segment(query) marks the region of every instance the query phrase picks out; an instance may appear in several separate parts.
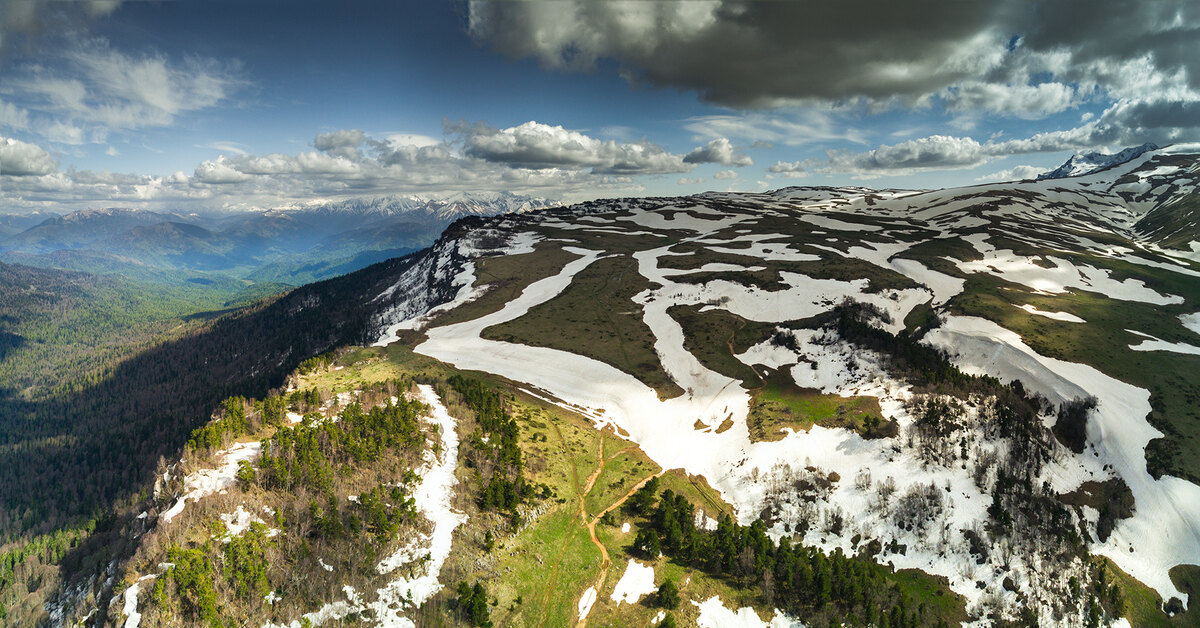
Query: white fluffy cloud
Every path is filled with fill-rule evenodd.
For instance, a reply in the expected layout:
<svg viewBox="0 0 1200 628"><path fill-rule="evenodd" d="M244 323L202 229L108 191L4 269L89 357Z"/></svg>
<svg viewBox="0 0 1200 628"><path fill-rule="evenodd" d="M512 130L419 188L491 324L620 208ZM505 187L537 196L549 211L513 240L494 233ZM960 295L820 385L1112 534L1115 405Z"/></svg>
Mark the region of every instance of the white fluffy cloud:
<svg viewBox="0 0 1200 628"><path fill-rule="evenodd" d="M1015 181L1035 178L1048 170L1047 168L1027 165L1020 165L995 172L975 178L975 182L1000 182Z"/></svg>
<svg viewBox="0 0 1200 628"><path fill-rule="evenodd" d="M988 157L985 147L969 137L936 135L889 145L884 145L872 150L858 153L844 150L832 150L827 153L828 163L818 169L823 172L856 173L900 174L929 169L969 168L983 163Z"/></svg>
<svg viewBox="0 0 1200 628"><path fill-rule="evenodd" d="M558 166L509 163L464 154L462 137L452 144L417 135L395 135L377 139L355 129L319 135L312 143L318 150L257 155L238 149L198 164L190 176L182 172L159 176L59 169L49 152L33 144L0 137L1 201L12 209L32 209L50 205L60 209L74 205L115 204L125 203L194 210L269 208L314 200L397 193L437 194L455 191L501 190L578 200L601 194L633 195L644 190L626 170L657 171L653 159L633 164L638 150L600 148L605 160ZM668 163L682 164L682 156L668 155Z"/></svg>
<svg viewBox="0 0 1200 628"><path fill-rule="evenodd" d="M1037 84L999 84L976 81L968 81L947 90L945 97L947 108L953 111L984 111L1029 119L1039 119L1065 110L1077 104L1079 99L1074 87L1056 82L1048 82Z"/></svg>
<svg viewBox="0 0 1200 628"><path fill-rule="evenodd" d="M740 167L753 165L753 160L748 156L736 150L732 144L727 138L722 137L710 141L704 146L696 148L683 157L684 163L697 164L710 163Z"/></svg>
<svg viewBox="0 0 1200 628"><path fill-rule="evenodd" d="M482 124L453 126L452 131L460 136L466 155L491 162L532 169L559 168L590 168L593 174L660 174L685 172L690 169L681 157L645 140L631 143L619 143L612 140L600 140L578 132L532 121L514 127L499 129Z"/></svg>
<svg viewBox="0 0 1200 628"><path fill-rule="evenodd" d="M0 136L0 176L9 177L20 177L50 174L58 168L52 156L39 146L14 139Z"/></svg>
<svg viewBox="0 0 1200 628"><path fill-rule="evenodd" d="M716 172L713 176L713 178L719 180L729 180L738 178L738 173L733 170L724 170Z"/></svg>
<svg viewBox="0 0 1200 628"><path fill-rule="evenodd" d="M807 163L800 161L789 162L781 161L777 161L776 163L768 167L767 170L770 174L794 177L801 176L807 173Z"/></svg>

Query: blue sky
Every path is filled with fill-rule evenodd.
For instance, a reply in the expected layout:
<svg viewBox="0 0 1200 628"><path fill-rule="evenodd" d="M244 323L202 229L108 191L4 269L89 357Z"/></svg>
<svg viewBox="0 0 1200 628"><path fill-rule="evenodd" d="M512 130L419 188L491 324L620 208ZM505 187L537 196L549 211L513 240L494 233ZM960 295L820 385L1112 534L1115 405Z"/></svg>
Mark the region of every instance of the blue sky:
<svg viewBox="0 0 1200 628"><path fill-rule="evenodd" d="M1075 151L1117 149L1129 144L1196 140L1200 125L1199 10L1190 2L924 2L905 5L871 0L840 3L696 1L682 2L489 2L485 1L323 2L192 1L158 2L0 0L0 213L130 205L196 211L279 207L348 196L505 190L563 199L726 190L756 191L791 185L864 185L872 187L938 187L1024 177L1055 166Z"/></svg>

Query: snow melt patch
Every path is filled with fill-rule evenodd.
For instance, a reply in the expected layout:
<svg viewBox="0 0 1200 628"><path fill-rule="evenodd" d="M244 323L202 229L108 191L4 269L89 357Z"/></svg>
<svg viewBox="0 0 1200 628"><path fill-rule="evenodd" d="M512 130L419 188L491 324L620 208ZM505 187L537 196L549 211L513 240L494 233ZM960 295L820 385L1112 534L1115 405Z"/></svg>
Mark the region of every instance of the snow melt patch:
<svg viewBox="0 0 1200 628"><path fill-rule="evenodd" d="M697 620L697 625L701 628L804 628L804 624L785 615L776 609L773 618L768 622L762 621L752 607L743 607L735 611L726 607L718 596L714 596L701 603L693 601L692 604L698 607L700 614Z"/></svg>
<svg viewBox="0 0 1200 628"><path fill-rule="evenodd" d="M1163 351L1186 354L1200 355L1200 347L1191 344L1180 342L1172 343L1141 332L1137 332L1133 330L1125 330L1147 338L1136 345L1128 345L1131 350L1144 352L1147 351Z"/></svg>
<svg viewBox="0 0 1200 628"><path fill-rule="evenodd" d="M261 449L261 442L256 441L236 444L227 449L217 453L217 457L223 461L216 469L205 469L194 472L185 477L183 485L185 493L177 500L173 506L162 514L163 521L168 523L184 510L187 501L196 501L214 493L222 492L234 484L239 463L243 461L251 461L257 458Z"/></svg>
<svg viewBox="0 0 1200 628"><path fill-rule="evenodd" d="M633 559L629 559L627 567L623 575L616 585L611 595L611 599L619 604L623 602L635 605L641 597L657 591L658 587L654 583L655 572L652 566L642 564Z"/></svg>
<svg viewBox="0 0 1200 628"><path fill-rule="evenodd" d="M1200 312L1180 315L1179 318L1184 327L1200 336Z"/></svg>
<svg viewBox="0 0 1200 628"><path fill-rule="evenodd" d="M581 621L585 619L589 614L597 598L597 593L595 587L589 587L582 595L578 603L578 619Z"/></svg>
<svg viewBox="0 0 1200 628"><path fill-rule="evenodd" d="M218 516L225 525L228 533L220 539L222 543L227 543L235 536L239 536L248 530L252 522L263 523L260 519L244 509L243 505L239 505L234 513L224 513Z"/></svg>
<svg viewBox="0 0 1200 628"><path fill-rule="evenodd" d="M1183 304L1183 298L1176 295L1164 295L1150 288L1141 280L1129 278L1122 281L1114 280L1107 270L1084 264L1078 266L1065 259L1048 255L1042 257L1054 268L1046 268L1035 263L1035 258L1019 255L1010 250L999 250L987 241L989 234L980 233L962 237L974 245L983 259L965 262L954 259L960 270L970 273L988 273L1006 280L1027 286L1035 290L1057 294L1067 292L1069 287L1101 293L1112 299L1142 302L1159 305Z"/></svg>
<svg viewBox="0 0 1200 628"><path fill-rule="evenodd" d="M136 628L140 625L141 615L137 610L140 585L145 580L154 578L157 576L153 574L143 576L127 588L123 595L123 603L122 610L127 618L124 624L124 628Z"/></svg>
<svg viewBox="0 0 1200 628"><path fill-rule="evenodd" d="M1017 307L1031 314L1060 321L1076 323L1085 323L1085 320L1075 315L1065 312L1051 312L1039 310L1034 305L1026 304Z"/></svg>

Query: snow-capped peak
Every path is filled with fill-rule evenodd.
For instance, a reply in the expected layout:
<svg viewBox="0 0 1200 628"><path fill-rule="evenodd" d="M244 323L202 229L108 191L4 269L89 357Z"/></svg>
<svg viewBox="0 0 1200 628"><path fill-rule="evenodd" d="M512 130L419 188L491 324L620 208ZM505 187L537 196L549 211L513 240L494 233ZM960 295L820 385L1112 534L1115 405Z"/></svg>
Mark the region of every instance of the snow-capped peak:
<svg viewBox="0 0 1200 628"><path fill-rule="evenodd" d="M1131 160L1149 151L1160 149L1158 145L1151 143L1146 143L1140 146L1126 148L1114 154L1095 152L1074 155L1057 168L1037 176L1038 180L1072 177L1090 174Z"/></svg>

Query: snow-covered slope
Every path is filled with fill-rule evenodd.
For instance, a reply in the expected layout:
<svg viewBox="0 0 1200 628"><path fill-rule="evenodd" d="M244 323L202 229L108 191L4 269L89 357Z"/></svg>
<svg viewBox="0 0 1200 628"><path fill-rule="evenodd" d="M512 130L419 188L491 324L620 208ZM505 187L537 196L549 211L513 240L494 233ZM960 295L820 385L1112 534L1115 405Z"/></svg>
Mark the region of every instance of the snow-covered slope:
<svg viewBox="0 0 1200 628"><path fill-rule="evenodd" d="M1077 176L1089 174L1116 165L1124 163L1146 152L1158 149L1158 145L1147 143L1140 146L1127 148L1113 154L1099 153L1101 152L1077 153L1057 168L1048 172L1038 175L1037 179L1051 179Z"/></svg>
<svg viewBox="0 0 1200 628"><path fill-rule="evenodd" d="M1200 454L1181 433L1200 418L1178 390L1200 385L1200 358L1169 347L1200 345L1188 317L1200 309L1200 266L1176 251L1200 248L1189 240L1168 251L1135 228L1142 218L1189 197L1197 182L1197 147L1179 146L1074 162L1081 176L933 191L870 190L861 188L789 188L761 194L713 193L684 198L599 201L525 217L485 219L442 243L395 285L394 293L411 295L379 322L381 345L397 340L398 329L420 329L424 336L414 350L457 367L496 373L628 436L661 466L704 476L747 524L769 512L771 535L849 553L868 538L882 543L876 560L944 576L980 619L993 611L1012 618L1023 604L1042 611L1043 621L1071 625L1084 621L1085 607L1067 600L1072 584L1093 577L1084 556L1072 553L1062 533L1080 534L1087 552L1102 555L1164 597L1189 601L1168 572L1178 565L1200 565L1200 475L1192 464ZM653 336L652 356L683 394L671 397L647 385L642 373L546 342L500 341L488 331L548 310L591 266L611 258L630 259L647 286L626 303ZM748 367L785 372L799 388L845 397L873 396L897 435L883 438L819 424L772 441L752 438L749 424L757 392L700 349L679 307L716 312L775 332L733 358ZM999 388L941 393L957 418L949 436L929 437L927 407L938 395L885 353L865 348L830 324L829 314L846 302L863 303L874 327L944 350L957 369L1014 383L1041 409L1020 438L1003 425ZM503 304L473 319L444 322L437 315L488 294L488 280L474 271L487 256L567 252L569 259ZM1094 395L1098 403L1084 414L1086 440L1077 445L1050 435L1057 411ZM1097 485L1130 492L1136 506L1122 516L1077 501ZM840 478L815 497L786 488L816 475ZM431 300L421 297L428 277L454 288ZM997 519L1007 507L1019 513L1015 531L999 532ZM915 526L904 509L922 503L933 512ZM1013 494L1006 479L1024 476L1026 488Z"/></svg>

